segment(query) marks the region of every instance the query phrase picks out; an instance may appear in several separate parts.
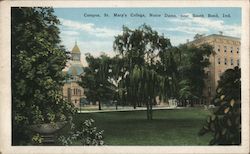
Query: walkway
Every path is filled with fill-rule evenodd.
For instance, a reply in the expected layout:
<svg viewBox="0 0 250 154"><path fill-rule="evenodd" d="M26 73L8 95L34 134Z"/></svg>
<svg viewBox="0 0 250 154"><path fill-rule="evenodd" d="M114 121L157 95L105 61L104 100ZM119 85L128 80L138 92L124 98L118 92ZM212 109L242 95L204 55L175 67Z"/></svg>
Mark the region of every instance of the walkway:
<svg viewBox="0 0 250 154"><path fill-rule="evenodd" d="M138 107L135 109L132 107L118 107L117 111L115 107L103 107L102 110L95 109L93 110L83 110L79 111L78 109L78 113L93 113L108 112L113 112L128 111L140 111L147 110L147 108L145 107ZM153 107L153 110L170 109L181 109L184 107L177 107L161 106L157 106Z"/></svg>

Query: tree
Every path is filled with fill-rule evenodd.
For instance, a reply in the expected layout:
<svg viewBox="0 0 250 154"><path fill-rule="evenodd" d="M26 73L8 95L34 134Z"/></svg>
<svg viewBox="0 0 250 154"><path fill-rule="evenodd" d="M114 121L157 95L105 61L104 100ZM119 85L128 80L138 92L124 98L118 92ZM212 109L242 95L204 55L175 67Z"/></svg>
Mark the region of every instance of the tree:
<svg viewBox="0 0 250 154"><path fill-rule="evenodd" d="M194 36L194 40L197 40L203 37L205 35L203 34L197 34Z"/></svg>
<svg viewBox="0 0 250 154"><path fill-rule="evenodd" d="M115 102L116 108L117 110L118 108L118 102L121 102L123 105L125 100L124 99L124 90L123 83L124 79L122 75L124 74L124 59L123 59L117 55L112 58L111 59L111 74L109 79L112 84L114 88L114 96L113 101Z"/></svg>
<svg viewBox="0 0 250 154"><path fill-rule="evenodd" d="M212 46L211 46L207 44L202 44L201 46L197 47L198 46L188 45L180 45L179 49L181 53L181 60L178 66L179 73L179 82L183 80L189 81L191 86L190 85L191 90L190 90L192 97L189 98L192 100L197 100L202 98L202 93L205 86L205 81L204 81L206 76L205 72L205 68L209 66L210 62L209 61L209 57L212 52ZM180 90L184 87L178 87L179 91L179 98L180 96ZM183 86L181 85L179 84L179 86ZM190 102L193 103L193 101ZM180 53L175 53L178 54Z"/></svg>
<svg viewBox="0 0 250 154"><path fill-rule="evenodd" d="M179 97L182 103L182 106L186 106L187 104L187 100L190 100L194 98L196 96L193 96L192 91L192 87L190 83L190 81L186 80L181 80L179 84L179 89L180 87L179 93Z"/></svg>
<svg viewBox="0 0 250 154"><path fill-rule="evenodd" d="M198 135L203 135L207 133L212 133L213 137L209 144L214 145L241 145L241 73L240 68L236 67L233 69L229 69L225 71L219 80L215 98L214 98L213 102L217 107L213 114L209 116L206 123L200 131Z"/></svg>
<svg viewBox="0 0 250 154"><path fill-rule="evenodd" d="M109 101L113 99L114 93L114 89L112 82L108 79L110 79L111 69L111 61L109 57L105 55L104 54L99 57L96 58L89 54L86 54L86 60L88 64L88 67L85 67L85 73L82 77L82 79L79 83L84 89L85 87L85 94L88 100L94 102L98 102L99 104L99 110L101 110L101 106L102 102Z"/></svg>
<svg viewBox="0 0 250 154"><path fill-rule="evenodd" d="M157 57L161 53L166 52L167 49L171 47L170 40L162 36L161 36L149 26L144 24L137 29L132 30L124 26L123 29L123 34L119 35L115 37L114 46L114 50L123 58L125 62L123 74L121 76L124 81L120 83L123 84L126 95L125 94L126 99L129 103L135 107L141 104L145 104L147 107L147 119L150 120L152 119L152 105L154 105L156 96L161 95L160 99L161 98L167 97L168 76L159 74L156 70Z"/></svg>
<svg viewBox="0 0 250 154"><path fill-rule="evenodd" d="M63 100L61 89L65 78L62 73L62 70L65 66L67 59L67 55L63 46L60 46L59 29L58 30L59 21L53 13L53 8L11 8L11 49L12 53L11 57L12 81L12 136L13 145L20 144L27 144L31 139L31 133L28 128L31 124L50 123L61 121L70 120L74 110L71 104Z"/></svg>
<svg viewBox="0 0 250 154"><path fill-rule="evenodd" d="M174 57L178 51L178 48L174 47L168 47L164 50L161 50L159 53L159 57L160 59L156 65L156 68L157 72L163 76L168 76L169 80L168 91L168 97L176 98L177 96L177 91L179 75L178 70L177 71L178 63L177 65L178 60Z"/></svg>

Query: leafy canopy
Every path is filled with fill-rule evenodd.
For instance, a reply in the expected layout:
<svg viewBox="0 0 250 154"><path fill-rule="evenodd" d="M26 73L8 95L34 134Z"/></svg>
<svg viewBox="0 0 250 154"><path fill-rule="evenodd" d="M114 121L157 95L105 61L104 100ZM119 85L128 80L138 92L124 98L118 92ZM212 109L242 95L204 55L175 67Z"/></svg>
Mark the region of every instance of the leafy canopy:
<svg viewBox="0 0 250 154"><path fill-rule="evenodd" d="M61 88L63 84L64 78L62 70L65 66L67 59L67 55L64 47L60 45L59 31L58 24L59 26L59 21L53 13L53 8L11 8L11 49L12 53L11 57L12 81L12 112L14 139L20 138L23 136L30 136L28 135L22 135L29 129L26 129L28 126L34 124L61 121L67 120L74 111L71 105L63 100L61 92Z"/></svg>
<svg viewBox="0 0 250 154"><path fill-rule="evenodd" d="M203 135L207 133L212 133L213 137L209 144L216 145L241 145L241 73L240 68L236 67L233 69L229 69L225 71L221 77L216 91L216 95L213 101L217 107L213 114L209 116L206 123L198 134Z"/></svg>

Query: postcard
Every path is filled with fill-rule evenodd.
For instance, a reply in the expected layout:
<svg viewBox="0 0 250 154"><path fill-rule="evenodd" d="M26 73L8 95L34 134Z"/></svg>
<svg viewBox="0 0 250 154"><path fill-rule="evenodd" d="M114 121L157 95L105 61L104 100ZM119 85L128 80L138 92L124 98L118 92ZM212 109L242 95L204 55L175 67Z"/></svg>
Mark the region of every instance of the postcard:
<svg viewBox="0 0 250 154"><path fill-rule="evenodd" d="M249 153L249 30L249 1L182 1L31 1L0 1L1 52L0 69L1 73L0 142L0 153L121 153Z"/></svg>

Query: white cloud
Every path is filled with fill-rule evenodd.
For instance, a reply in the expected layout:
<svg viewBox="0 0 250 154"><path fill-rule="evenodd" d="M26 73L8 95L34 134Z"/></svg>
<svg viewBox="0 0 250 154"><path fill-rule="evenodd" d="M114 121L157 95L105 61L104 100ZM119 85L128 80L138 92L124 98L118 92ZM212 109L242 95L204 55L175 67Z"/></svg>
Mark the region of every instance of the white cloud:
<svg viewBox="0 0 250 154"><path fill-rule="evenodd" d="M190 34L205 33L209 31L209 29L202 27L195 27L181 26L176 26L178 27L170 28L162 28L162 30L171 31L177 32L176 31L187 33Z"/></svg>
<svg viewBox="0 0 250 154"><path fill-rule="evenodd" d="M94 25L95 24L89 23L84 24L74 21L61 18L59 18L60 21L63 26L69 27L75 29L88 31L92 29L93 29Z"/></svg>
<svg viewBox="0 0 250 154"><path fill-rule="evenodd" d="M80 32L72 31L62 31L61 34L62 35L75 36L81 35L78 33Z"/></svg>
<svg viewBox="0 0 250 154"><path fill-rule="evenodd" d="M88 34L95 35L97 37L112 37L120 33L120 31L104 27L97 27L92 23L82 23L66 19L60 18L58 19L61 21L62 25L66 27L71 29L84 31L90 33Z"/></svg>
<svg viewBox="0 0 250 154"><path fill-rule="evenodd" d="M211 18L203 17L193 17L191 13L184 14L189 16L184 18L171 19L171 22L176 22L174 23L179 25L179 26L175 28L165 29L173 32L174 30L184 32L189 34L194 33L205 33L212 30L215 31L223 31L224 34L227 35L231 36L240 37L241 33L241 26L239 25L231 25L225 24L223 20L212 20Z"/></svg>
<svg viewBox="0 0 250 154"><path fill-rule="evenodd" d="M193 39L193 35L178 36L174 35L171 35L166 37L170 38L171 44L175 46L177 46L181 44L183 44L187 42L187 40L191 40L190 41Z"/></svg>

